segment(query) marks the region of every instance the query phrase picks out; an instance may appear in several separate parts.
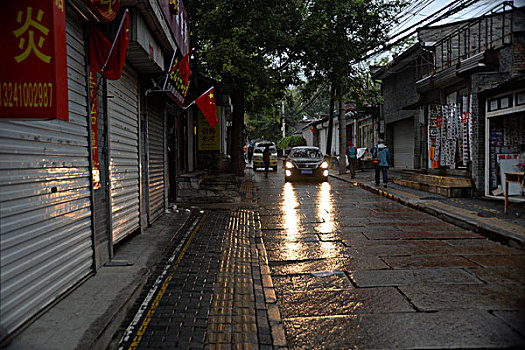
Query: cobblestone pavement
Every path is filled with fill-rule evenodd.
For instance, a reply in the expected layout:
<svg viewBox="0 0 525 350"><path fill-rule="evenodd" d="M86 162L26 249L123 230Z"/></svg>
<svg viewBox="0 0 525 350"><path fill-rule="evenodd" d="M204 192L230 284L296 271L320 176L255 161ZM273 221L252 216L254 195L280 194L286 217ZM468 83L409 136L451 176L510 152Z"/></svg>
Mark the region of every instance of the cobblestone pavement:
<svg viewBox="0 0 525 350"><path fill-rule="evenodd" d="M193 224L175 245L165 263L159 267L154 283L145 290L133 318L125 330L118 348L125 349L273 349L285 348L286 344L269 272L265 250L262 244L259 217L252 209L204 211L193 219Z"/></svg>
<svg viewBox="0 0 525 350"><path fill-rule="evenodd" d="M331 178L328 183L284 183L282 172L267 176L256 174L257 193L262 229L278 305L285 329L289 349L412 348L520 348L525 346L525 250L499 244L487 238L343 181Z"/></svg>

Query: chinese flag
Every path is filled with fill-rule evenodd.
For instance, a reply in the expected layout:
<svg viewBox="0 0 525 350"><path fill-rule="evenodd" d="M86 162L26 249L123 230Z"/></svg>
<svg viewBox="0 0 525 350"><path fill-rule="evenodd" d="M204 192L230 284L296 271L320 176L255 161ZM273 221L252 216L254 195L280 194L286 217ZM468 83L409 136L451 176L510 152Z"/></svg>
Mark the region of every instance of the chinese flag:
<svg viewBox="0 0 525 350"><path fill-rule="evenodd" d="M212 87L207 91L199 97L195 101L197 105L203 114L211 128L214 128L218 121L215 102L214 93L214 88Z"/></svg>
<svg viewBox="0 0 525 350"><path fill-rule="evenodd" d="M191 72L189 64L189 56L191 52L186 55L177 63L176 67L178 67L181 78L185 85L189 85L189 77L191 76Z"/></svg>
<svg viewBox="0 0 525 350"><path fill-rule="evenodd" d="M117 32L113 45L107 40L97 27L93 24L90 25L89 52L89 62L92 70L101 73L107 60L107 65L104 73L104 77L111 80L116 80L120 78L129 46L129 14L126 9L119 32Z"/></svg>

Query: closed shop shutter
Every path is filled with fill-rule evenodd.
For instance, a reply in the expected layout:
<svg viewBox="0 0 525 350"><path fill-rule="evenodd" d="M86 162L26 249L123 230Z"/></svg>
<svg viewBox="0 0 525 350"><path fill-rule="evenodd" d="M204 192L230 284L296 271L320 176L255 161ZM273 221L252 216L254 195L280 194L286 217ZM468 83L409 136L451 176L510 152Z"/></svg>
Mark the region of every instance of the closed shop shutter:
<svg viewBox="0 0 525 350"><path fill-rule="evenodd" d="M108 99L110 156L110 164L111 208L113 242L116 243L131 233L139 227L139 155L138 82L137 74L130 66L126 66L119 80L108 80L108 93L111 98Z"/></svg>
<svg viewBox="0 0 525 350"><path fill-rule="evenodd" d="M93 260L89 155L89 128L87 114L86 84L84 59L85 55L81 21L69 8L66 15L69 112L69 121L56 120L0 120L0 329L9 334L92 272Z"/></svg>
<svg viewBox="0 0 525 350"><path fill-rule="evenodd" d="M148 110L148 120L149 164L149 192L150 224L164 211L164 188L165 184L164 149L164 115L162 109L152 105Z"/></svg>
<svg viewBox="0 0 525 350"><path fill-rule="evenodd" d="M403 168L414 169L414 145L415 141L414 130L414 121L412 117L393 124L393 152L394 166L397 168Z"/></svg>

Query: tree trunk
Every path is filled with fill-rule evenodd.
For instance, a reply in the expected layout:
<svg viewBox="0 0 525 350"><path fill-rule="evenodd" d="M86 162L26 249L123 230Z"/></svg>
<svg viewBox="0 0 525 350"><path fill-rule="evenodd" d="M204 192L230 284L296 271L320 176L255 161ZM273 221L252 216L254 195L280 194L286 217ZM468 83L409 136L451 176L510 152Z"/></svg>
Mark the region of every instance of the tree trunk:
<svg viewBox="0 0 525 350"><path fill-rule="evenodd" d="M326 144L326 155L331 156L332 144L333 127L334 109L334 103L335 89L333 85L331 86L330 95L329 116L329 120L327 137Z"/></svg>
<svg viewBox="0 0 525 350"><path fill-rule="evenodd" d="M232 170L237 176L244 176L244 167L242 154L243 150L244 130L244 90L240 89L237 89L232 92L231 96L233 108L233 112L231 146L230 150L231 154Z"/></svg>
<svg viewBox="0 0 525 350"><path fill-rule="evenodd" d="M346 118L344 114L343 107L342 97L339 98L338 105L339 131L339 155L340 153L339 162L339 175L346 173L346 145L347 141L346 124Z"/></svg>

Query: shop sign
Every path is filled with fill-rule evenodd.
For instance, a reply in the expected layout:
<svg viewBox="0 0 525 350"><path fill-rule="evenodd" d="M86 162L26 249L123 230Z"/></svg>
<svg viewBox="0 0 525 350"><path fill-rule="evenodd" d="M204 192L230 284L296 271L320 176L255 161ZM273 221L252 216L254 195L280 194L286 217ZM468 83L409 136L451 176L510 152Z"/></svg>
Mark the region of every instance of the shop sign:
<svg viewBox="0 0 525 350"><path fill-rule="evenodd" d="M101 189L100 176L99 158L98 137L98 106L97 91L98 93L97 84L97 72L91 69L90 68L89 76L90 98L90 115L91 137L92 165L93 185L94 189Z"/></svg>
<svg viewBox="0 0 525 350"><path fill-rule="evenodd" d="M184 65L181 64L183 59L181 52L178 49L176 53L173 58L171 65L165 79L163 90L167 91L167 92L171 99L183 108L185 101L189 88L190 81L188 75L183 79L184 74L181 74L181 70L185 70Z"/></svg>
<svg viewBox="0 0 525 350"><path fill-rule="evenodd" d="M220 149L220 127L211 127L206 119L203 114L199 110L198 115L198 134L197 139L198 147L198 151L203 152L218 152ZM219 118L220 109L216 108L217 118Z"/></svg>
<svg viewBox="0 0 525 350"><path fill-rule="evenodd" d="M109 22L113 20L119 12L120 4L120 0L82 0L86 5L97 18L98 19L103 22Z"/></svg>
<svg viewBox="0 0 525 350"><path fill-rule="evenodd" d="M0 117L6 118L56 118L68 121L67 60L65 8L65 0L44 1L38 0L26 0L22 1L5 1L0 12L0 46L3 51L2 55L3 59L0 68Z"/></svg>
<svg viewBox="0 0 525 350"><path fill-rule="evenodd" d="M182 0L157 0L166 18L168 24L175 38L178 47L181 51L183 55L187 54L189 50L189 34L185 8Z"/></svg>

